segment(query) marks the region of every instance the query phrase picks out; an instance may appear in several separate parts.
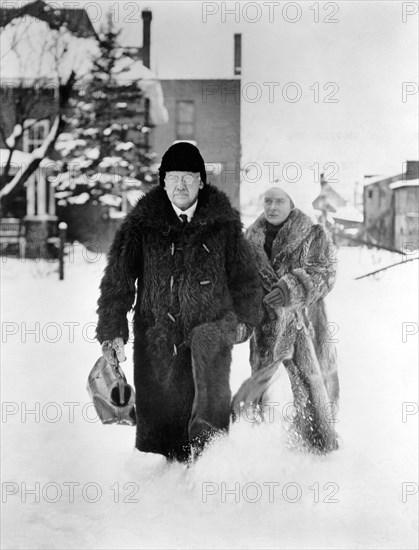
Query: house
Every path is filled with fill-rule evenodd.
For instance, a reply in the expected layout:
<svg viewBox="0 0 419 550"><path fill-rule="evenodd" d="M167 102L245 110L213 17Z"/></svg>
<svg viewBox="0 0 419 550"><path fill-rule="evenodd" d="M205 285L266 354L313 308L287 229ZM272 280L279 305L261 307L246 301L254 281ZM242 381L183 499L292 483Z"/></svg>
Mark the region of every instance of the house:
<svg viewBox="0 0 419 550"><path fill-rule="evenodd" d="M82 9L52 7L41 0L37 0L18 8L1 8L1 26L5 27L14 19L18 24L28 18L32 22L31 43L44 45L43 41L50 31L65 28L70 49L70 67L60 58L59 70L64 74L56 74L57 67L53 63L54 59L48 58L49 63L41 62L37 49L27 51L21 58L28 59L23 67L18 67L15 58L10 61L1 75L0 90L3 109L1 122L0 145L1 150L0 189L2 216L23 219L28 243L39 249L40 245L56 234L58 218L62 213L61 205L56 206L54 185L48 177L44 163L32 174L24 185L14 185L14 179L19 167L30 162L31 154L44 143L53 126L59 111L63 91L58 76L65 81L74 69L85 75L91 63L86 53L96 46L96 33L86 12ZM121 81L117 84L125 87L127 82L136 81L144 94L136 100L136 110L142 126L153 126L167 121L160 85L154 74L149 69L151 12L145 9L142 13L143 25L143 47L129 48L133 63L119 68ZM149 150L149 133L138 131L127 136L127 140L140 147ZM13 36L13 27L9 25L2 33L2 38L9 47ZM126 193L122 201L126 208L130 201L130 193ZM121 120L114 121L124 125L123 113L121 109ZM48 50L41 48L42 53L48 55ZM80 226L75 215L75 226ZM120 58L120 64L124 63L126 58ZM77 91L77 82L73 90Z"/></svg>
<svg viewBox="0 0 419 550"><path fill-rule="evenodd" d="M62 82L52 77L47 67L53 56L53 52L48 43L51 30L65 29L69 48L73 54L82 41L96 39L96 33L88 16L84 9L58 8L40 0L17 7L10 6L0 7L0 25L2 29L2 70L0 77L0 94L2 105L0 147L1 217L23 219L27 244L26 251L45 248L49 238L56 235L58 219L56 215L54 191L47 177L48 163L45 158L23 185L15 184L17 174L34 160L33 152L38 150L41 158L45 155L41 152L49 136L57 127L60 104L67 89L64 81L71 82L71 73L63 76ZM29 42L19 30L21 23L32 26L24 30L32 36ZM41 57L36 46L40 42L47 47L43 52L45 56Z"/></svg>
<svg viewBox="0 0 419 550"><path fill-rule="evenodd" d="M170 119L166 125L155 128L151 137L152 141L152 149L159 155L158 159L177 140L186 140L196 144L205 160L209 181L218 186L226 192L235 207L239 208L240 172L240 159L241 155L240 140L240 78L213 80L198 79L160 80L162 86L165 104Z"/></svg>
<svg viewBox="0 0 419 550"><path fill-rule="evenodd" d="M386 178L373 181L364 187L364 213L363 238L387 247L403 250L407 243L418 243L419 235L419 161L407 161L403 172Z"/></svg>
<svg viewBox="0 0 419 550"><path fill-rule="evenodd" d="M331 212L336 212L340 208L347 206L347 201L339 194L325 178L322 172L320 180L320 186L321 190L320 193L313 202L313 208L320 211L327 210Z"/></svg>

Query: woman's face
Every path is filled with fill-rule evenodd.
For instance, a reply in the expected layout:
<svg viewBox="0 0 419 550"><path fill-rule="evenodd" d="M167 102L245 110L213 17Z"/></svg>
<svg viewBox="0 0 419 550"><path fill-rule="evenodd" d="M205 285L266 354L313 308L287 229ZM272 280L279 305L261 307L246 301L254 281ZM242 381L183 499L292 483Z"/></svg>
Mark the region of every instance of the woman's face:
<svg viewBox="0 0 419 550"><path fill-rule="evenodd" d="M273 225L279 225L287 219L293 207L289 196L285 192L278 188L273 188L266 191L264 198L264 212L266 220Z"/></svg>

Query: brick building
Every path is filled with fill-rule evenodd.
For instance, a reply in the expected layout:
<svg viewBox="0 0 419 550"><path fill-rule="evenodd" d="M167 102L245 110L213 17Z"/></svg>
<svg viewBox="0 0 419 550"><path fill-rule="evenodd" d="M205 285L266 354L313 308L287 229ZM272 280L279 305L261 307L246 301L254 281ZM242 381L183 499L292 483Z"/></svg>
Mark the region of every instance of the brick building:
<svg viewBox="0 0 419 550"><path fill-rule="evenodd" d="M206 166L210 182L218 186L226 192L235 207L239 208L240 168L241 149L240 136L240 79L236 77L231 79L210 80L198 79L160 80L163 91L165 105L170 119L167 124L155 128L151 137L151 148L159 155L158 160L171 144L177 140L189 140L198 146L206 162Z"/></svg>

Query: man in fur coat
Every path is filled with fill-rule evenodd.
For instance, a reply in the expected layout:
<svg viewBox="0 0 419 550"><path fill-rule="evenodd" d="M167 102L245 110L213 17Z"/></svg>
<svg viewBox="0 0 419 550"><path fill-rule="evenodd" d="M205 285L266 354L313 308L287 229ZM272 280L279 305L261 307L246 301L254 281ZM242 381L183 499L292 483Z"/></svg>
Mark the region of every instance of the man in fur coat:
<svg viewBox="0 0 419 550"><path fill-rule="evenodd" d="M223 192L207 183L204 161L198 149L190 143L180 142L171 146L163 157L159 171L160 184L139 201L116 234L100 289L97 336L106 358L112 362L115 352L120 360L124 360L123 346L128 340L127 312L131 309L137 294L134 310L134 375L137 421L136 448L141 451L160 454L181 461L188 460L195 447L199 450L212 434L228 430L231 400L229 381L232 345L247 340L257 322L262 290L249 243L244 239L239 215Z"/></svg>
<svg viewBox="0 0 419 550"><path fill-rule="evenodd" d="M252 377L243 384L234 400L234 408L237 413L240 405L252 398L261 401L265 390L281 361L288 372L294 396L295 422L298 434L309 447L323 451L337 448L337 441L333 424L339 396L339 388L335 348L328 338L327 321L324 299L335 283L335 263L331 241L323 226L312 222L309 216L296 208L291 197L282 189L275 187L267 191L264 196L264 211L246 232L246 238L254 245L259 271L265 294L263 301L263 317L250 341Z"/></svg>

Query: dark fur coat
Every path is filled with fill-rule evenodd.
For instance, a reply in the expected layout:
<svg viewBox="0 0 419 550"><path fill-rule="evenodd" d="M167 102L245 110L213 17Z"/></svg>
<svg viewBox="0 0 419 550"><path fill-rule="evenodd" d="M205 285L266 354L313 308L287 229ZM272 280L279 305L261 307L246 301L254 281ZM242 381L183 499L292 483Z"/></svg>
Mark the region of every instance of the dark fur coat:
<svg viewBox="0 0 419 550"><path fill-rule="evenodd" d="M246 237L253 245L265 294L269 293L275 284L279 284L286 296L286 306L273 309L264 305L263 319L256 329L250 343L253 380L266 380L274 370L272 366L282 361L287 369L294 394L294 401L301 424L303 418L309 418L313 421L301 426L303 431L314 433L316 446L331 448L336 446L332 417L336 410L339 397L339 385L337 372L336 353L328 328L324 298L334 286L336 261L332 243L323 226L313 223L310 218L298 209L294 209L279 230L273 242L270 259L264 251L266 221L263 213L246 232ZM243 401L253 383L251 378L238 392L236 400Z"/></svg>
<svg viewBox="0 0 419 550"><path fill-rule="evenodd" d="M234 333L238 321L254 326L257 322L262 289L249 244L244 238L239 215L231 206L226 194L207 184L199 193L197 208L191 222L184 227L176 215L164 189L160 187L152 190L138 202L115 236L102 282L98 308L97 338L100 342L120 336L126 342L128 338L127 314L136 299L134 310L134 380L136 391L137 431L136 447L142 451L161 453L181 460L188 456L187 446L191 439L206 423L218 429L228 429L231 398L229 380L232 344L228 337Z"/></svg>

